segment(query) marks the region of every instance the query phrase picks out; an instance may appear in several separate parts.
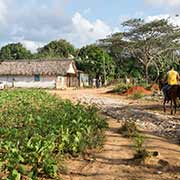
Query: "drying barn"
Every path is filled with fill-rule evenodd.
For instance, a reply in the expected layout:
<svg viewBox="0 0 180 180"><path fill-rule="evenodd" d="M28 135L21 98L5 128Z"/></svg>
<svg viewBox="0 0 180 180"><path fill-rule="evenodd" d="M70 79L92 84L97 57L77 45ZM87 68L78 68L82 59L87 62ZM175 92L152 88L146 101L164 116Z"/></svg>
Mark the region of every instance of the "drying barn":
<svg viewBox="0 0 180 180"><path fill-rule="evenodd" d="M69 87L77 87L81 85L80 78L81 74L79 74L74 61L65 59L66 60L62 60L56 59L58 60L26 60L6 61L0 62L0 82L3 82L5 86L9 87L26 88L50 88L63 89Z"/></svg>

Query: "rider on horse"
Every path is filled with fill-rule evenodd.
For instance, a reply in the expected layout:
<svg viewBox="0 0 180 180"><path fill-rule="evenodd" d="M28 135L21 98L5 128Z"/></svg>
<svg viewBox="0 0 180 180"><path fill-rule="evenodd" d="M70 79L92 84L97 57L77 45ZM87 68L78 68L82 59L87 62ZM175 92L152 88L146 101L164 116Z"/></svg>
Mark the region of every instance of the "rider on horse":
<svg viewBox="0 0 180 180"><path fill-rule="evenodd" d="M170 66L170 70L168 72L166 77L167 81L167 83L163 88L162 90L165 98L168 102L169 100L168 94L167 91L172 87L170 86L177 85L178 85L178 80L180 80L180 77L178 72L174 70L174 67L172 66Z"/></svg>

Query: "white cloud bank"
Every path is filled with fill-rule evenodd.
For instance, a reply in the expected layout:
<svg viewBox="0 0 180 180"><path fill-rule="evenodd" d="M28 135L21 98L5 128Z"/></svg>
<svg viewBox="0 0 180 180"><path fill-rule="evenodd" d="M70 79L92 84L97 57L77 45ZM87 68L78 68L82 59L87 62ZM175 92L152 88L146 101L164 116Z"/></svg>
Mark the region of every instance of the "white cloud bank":
<svg viewBox="0 0 180 180"><path fill-rule="evenodd" d="M162 15L150 16L146 17L145 20L145 21L149 22L154 20L167 19L168 19L169 22L176 26L180 26L180 16L172 16L168 14L160 14Z"/></svg>
<svg viewBox="0 0 180 180"><path fill-rule="evenodd" d="M114 29L109 26L104 22L102 20L98 19L94 22L90 22L88 19L84 18L79 12L75 13L73 17L72 16L73 30L74 38L80 41L82 45L83 44L86 44L95 42L98 39L104 38L108 35L109 35L114 32L118 31L118 28L114 28Z"/></svg>
<svg viewBox="0 0 180 180"><path fill-rule="evenodd" d="M47 43L53 40L60 39L66 39L77 47L92 43L99 39L104 38L108 35L119 30L116 28L112 28L104 22L102 20L98 19L92 22L90 21L81 14L77 12L71 17L65 15L61 13L57 13L57 6L54 11L53 7L48 7L44 5L40 6L32 6L28 7L22 5L22 8L17 7L19 5L17 4L18 0L0 0L0 36L1 40L0 44L1 46L12 42L22 42L22 44L33 52L38 48ZM17 8L19 9L17 12Z"/></svg>

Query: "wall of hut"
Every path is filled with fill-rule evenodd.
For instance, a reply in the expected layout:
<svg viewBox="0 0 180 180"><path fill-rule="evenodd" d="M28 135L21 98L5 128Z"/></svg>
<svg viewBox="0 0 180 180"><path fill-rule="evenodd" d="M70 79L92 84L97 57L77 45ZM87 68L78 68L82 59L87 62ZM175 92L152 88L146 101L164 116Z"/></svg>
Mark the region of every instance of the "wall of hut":
<svg viewBox="0 0 180 180"><path fill-rule="evenodd" d="M40 77L33 75L35 76L0 76L0 82L3 82L5 86L9 87L24 88L52 88L50 89L56 88L56 76L38 76ZM37 79L38 77L39 79L39 80Z"/></svg>
<svg viewBox="0 0 180 180"><path fill-rule="evenodd" d="M77 76L68 74L67 76L45 76L39 75L39 78L38 75L26 76L18 75L11 76L13 75L4 76L0 76L0 82L3 82L6 87L25 88L39 88L58 89L64 89L68 87L78 87L79 85L78 77ZM37 78L39 79L36 79Z"/></svg>

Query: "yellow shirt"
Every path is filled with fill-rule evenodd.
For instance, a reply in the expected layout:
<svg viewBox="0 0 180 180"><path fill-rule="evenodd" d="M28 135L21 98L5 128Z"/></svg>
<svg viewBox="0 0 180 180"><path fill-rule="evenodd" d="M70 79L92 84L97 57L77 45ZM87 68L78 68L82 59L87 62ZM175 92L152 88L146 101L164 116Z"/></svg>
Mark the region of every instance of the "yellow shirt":
<svg viewBox="0 0 180 180"><path fill-rule="evenodd" d="M178 73L177 71L171 70L168 72L168 84L171 85L177 85L178 83L177 79Z"/></svg>

